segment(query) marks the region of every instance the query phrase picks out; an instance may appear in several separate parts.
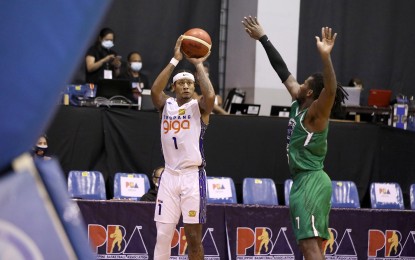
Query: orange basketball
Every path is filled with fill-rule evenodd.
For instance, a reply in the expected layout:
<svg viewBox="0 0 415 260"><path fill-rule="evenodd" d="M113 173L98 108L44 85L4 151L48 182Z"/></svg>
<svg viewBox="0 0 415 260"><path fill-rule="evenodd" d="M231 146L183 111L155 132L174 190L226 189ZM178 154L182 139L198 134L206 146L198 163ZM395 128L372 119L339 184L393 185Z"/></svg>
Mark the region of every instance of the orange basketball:
<svg viewBox="0 0 415 260"><path fill-rule="evenodd" d="M186 56L193 58L197 58L204 57L210 51L211 47L211 40L210 36L207 32L202 29L198 28L194 28L185 32L183 40L182 39L181 49Z"/></svg>

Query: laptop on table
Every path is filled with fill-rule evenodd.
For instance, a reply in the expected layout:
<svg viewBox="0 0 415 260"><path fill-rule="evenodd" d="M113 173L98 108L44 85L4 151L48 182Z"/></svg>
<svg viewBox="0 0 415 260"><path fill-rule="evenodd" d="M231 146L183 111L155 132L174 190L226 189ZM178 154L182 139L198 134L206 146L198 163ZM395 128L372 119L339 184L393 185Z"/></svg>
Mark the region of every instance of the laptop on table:
<svg viewBox="0 0 415 260"><path fill-rule="evenodd" d="M347 99L344 100L344 105L349 106L360 106L360 100L361 92L361 88L356 87L344 86L343 87L343 88L346 92L348 94Z"/></svg>
<svg viewBox="0 0 415 260"><path fill-rule="evenodd" d="M133 106L137 107L138 106L137 102L133 99L132 86L130 80L112 79L100 79L97 84L96 96L95 101L97 105L120 106Z"/></svg>
<svg viewBox="0 0 415 260"><path fill-rule="evenodd" d="M390 90L370 89L369 91L368 104L369 106L384 107L388 107L390 104L392 93L392 91Z"/></svg>

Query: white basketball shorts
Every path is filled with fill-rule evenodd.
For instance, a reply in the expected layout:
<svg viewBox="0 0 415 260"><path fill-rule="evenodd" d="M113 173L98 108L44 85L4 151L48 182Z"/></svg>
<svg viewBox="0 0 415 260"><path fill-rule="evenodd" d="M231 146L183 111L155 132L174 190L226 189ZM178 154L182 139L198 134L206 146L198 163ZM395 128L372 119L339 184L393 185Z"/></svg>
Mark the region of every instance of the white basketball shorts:
<svg viewBox="0 0 415 260"><path fill-rule="evenodd" d="M206 173L204 169L195 167L194 169L181 172L177 172L166 168L163 173L160 179L156 203L154 219L156 221L164 223L178 223L181 213L183 216L183 223L189 224L206 223Z"/></svg>

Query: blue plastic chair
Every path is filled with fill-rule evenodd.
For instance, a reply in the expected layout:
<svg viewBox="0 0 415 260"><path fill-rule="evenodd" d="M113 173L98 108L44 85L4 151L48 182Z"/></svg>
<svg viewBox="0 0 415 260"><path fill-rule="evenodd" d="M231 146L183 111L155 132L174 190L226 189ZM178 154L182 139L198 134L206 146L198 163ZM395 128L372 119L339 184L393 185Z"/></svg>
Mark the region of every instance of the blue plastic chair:
<svg viewBox="0 0 415 260"><path fill-rule="evenodd" d="M72 198L88 199L101 200L106 200L106 191L104 179L102 173L98 171L70 171L68 177L68 192Z"/></svg>
<svg viewBox="0 0 415 260"><path fill-rule="evenodd" d="M122 199L133 200L138 201L150 188L150 183L147 175L142 173L126 173L116 172L114 179L114 199Z"/></svg>
<svg viewBox="0 0 415 260"><path fill-rule="evenodd" d="M334 181L333 179L332 184L332 195L331 200L332 208L360 208L360 202L356 185L353 181Z"/></svg>
<svg viewBox="0 0 415 260"><path fill-rule="evenodd" d="M228 177L207 177L207 203L226 204L236 204L237 200L235 186L232 178Z"/></svg>
<svg viewBox="0 0 415 260"><path fill-rule="evenodd" d="M288 206L289 206L289 202L290 192L293 182L292 179L287 179L286 181L285 179L284 185L284 189L285 205Z"/></svg>
<svg viewBox="0 0 415 260"><path fill-rule="evenodd" d="M243 204L247 204L270 205L278 205L278 201L277 192L275 184L273 180L269 178L243 178Z"/></svg>
<svg viewBox="0 0 415 260"><path fill-rule="evenodd" d="M389 183L375 182L370 184L370 190L371 208L378 209L404 209L404 205L402 191L400 185L397 183Z"/></svg>
<svg viewBox="0 0 415 260"><path fill-rule="evenodd" d="M412 184L410 187L410 205L412 210L415 210L415 184Z"/></svg>

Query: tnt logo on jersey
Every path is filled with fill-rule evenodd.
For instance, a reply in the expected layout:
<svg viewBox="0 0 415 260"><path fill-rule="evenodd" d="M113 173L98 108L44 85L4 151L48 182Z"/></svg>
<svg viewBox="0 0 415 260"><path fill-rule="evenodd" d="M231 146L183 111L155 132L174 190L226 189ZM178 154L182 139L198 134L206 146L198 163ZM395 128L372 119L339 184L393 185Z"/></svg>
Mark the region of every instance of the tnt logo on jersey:
<svg viewBox="0 0 415 260"><path fill-rule="evenodd" d="M189 115L185 115L185 110L180 108L179 112L179 116L163 116L163 120L162 125L164 132L164 134L166 134L170 131L174 131L175 135L176 134L182 130L186 130L190 129L190 123L189 119L192 117Z"/></svg>
<svg viewBox="0 0 415 260"><path fill-rule="evenodd" d="M186 254L187 256L187 247L188 249L187 239L185 234L184 227L180 227L179 230L175 230L171 243L172 252L170 258L171 260L176 259L176 260L187 259ZM203 236L202 241L204 249L204 259L213 260L220 260L220 255L213 234L215 228L207 228Z"/></svg>
<svg viewBox="0 0 415 260"><path fill-rule="evenodd" d="M357 254L354 243L351 236L352 229L346 229L343 234L339 233L335 228L329 228L329 232L330 236L329 240L323 242L323 250L325 253L325 259L340 259L357 260Z"/></svg>
<svg viewBox="0 0 415 260"><path fill-rule="evenodd" d="M131 234L127 234L125 227L121 225L110 225L104 226L96 224L88 224L88 237L93 249L97 255L97 259L104 259L108 258L107 255L117 255L117 259L131 259L132 256L136 259L148 259L148 252L141 233L142 226L135 226L135 227Z"/></svg>
<svg viewBox="0 0 415 260"><path fill-rule="evenodd" d="M294 253L286 235L287 227L281 227L275 238L272 231L269 227L255 227L254 229L247 227L238 227L236 233L237 231L237 240L236 249L237 259L269 259L270 256L273 259L295 259Z"/></svg>
<svg viewBox="0 0 415 260"><path fill-rule="evenodd" d="M191 217L195 217L196 215L196 211L195 210L191 210L188 212L188 216Z"/></svg>

